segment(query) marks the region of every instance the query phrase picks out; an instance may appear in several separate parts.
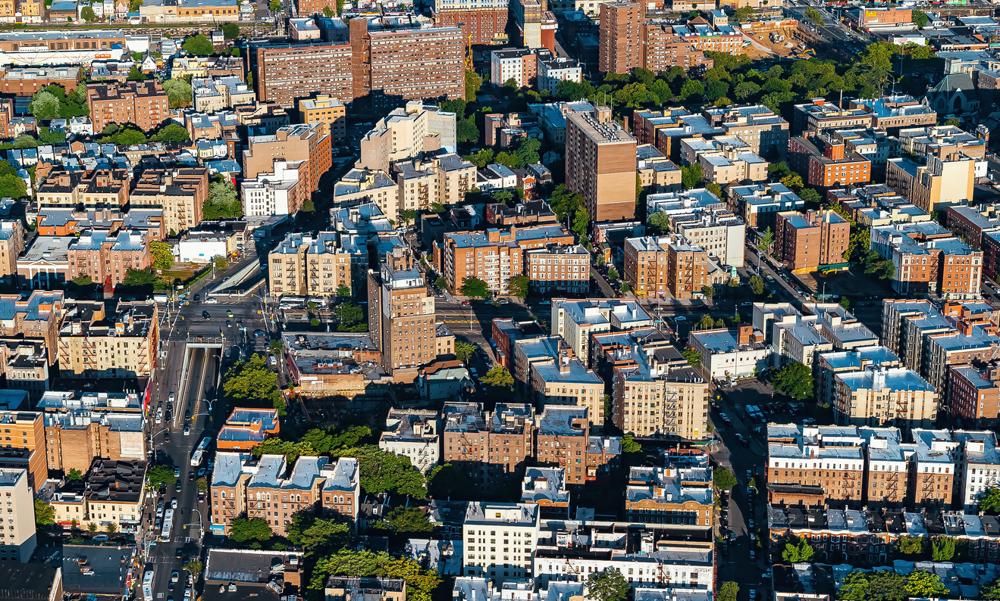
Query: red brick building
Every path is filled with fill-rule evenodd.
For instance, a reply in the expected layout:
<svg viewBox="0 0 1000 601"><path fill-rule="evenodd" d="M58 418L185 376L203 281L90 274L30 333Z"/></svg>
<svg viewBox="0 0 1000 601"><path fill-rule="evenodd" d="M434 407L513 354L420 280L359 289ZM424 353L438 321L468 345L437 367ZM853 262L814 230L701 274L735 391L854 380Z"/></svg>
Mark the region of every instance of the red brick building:
<svg viewBox="0 0 1000 601"><path fill-rule="evenodd" d="M160 83L156 81L145 81L141 82L128 82L124 84L110 83L92 84L87 86L87 101L91 120L95 132L101 131L108 125L113 123L120 124L131 123L145 131L155 129L170 116L168 98Z"/></svg>

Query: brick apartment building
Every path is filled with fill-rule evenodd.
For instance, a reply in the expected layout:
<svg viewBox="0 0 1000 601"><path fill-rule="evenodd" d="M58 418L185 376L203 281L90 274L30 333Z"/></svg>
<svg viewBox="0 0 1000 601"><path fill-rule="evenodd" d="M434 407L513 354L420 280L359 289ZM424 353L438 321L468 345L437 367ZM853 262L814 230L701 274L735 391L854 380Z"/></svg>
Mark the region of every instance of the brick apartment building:
<svg viewBox="0 0 1000 601"><path fill-rule="evenodd" d="M129 189L132 174L126 169L98 169L83 171L71 171L59 167L49 172L39 184L36 196L39 208L48 207L109 207L116 208L123 207L129 202Z"/></svg>
<svg viewBox="0 0 1000 601"><path fill-rule="evenodd" d="M507 31L510 11L507 2L492 2L495 6L471 8L441 9L436 2L433 13L434 25L438 27L460 27L463 39L469 40L474 45L488 45L495 44L507 39ZM476 4L481 7L481 2Z"/></svg>
<svg viewBox="0 0 1000 601"><path fill-rule="evenodd" d="M402 100L445 97L460 98L464 96L464 62L466 41L459 27L393 26L377 21L372 23L364 17L350 19L346 29L333 33L334 41L298 44L285 42L254 45L251 50L251 64L259 100L276 102L284 106L293 106L296 98L309 96L318 93L335 97L346 103L361 98L371 97L374 107L386 108L396 105Z"/></svg>
<svg viewBox="0 0 1000 601"><path fill-rule="evenodd" d="M857 184L867 184L871 179L871 161L856 152L847 152L845 143L823 134L808 138L800 136L791 138L788 150L789 162L793 169L806 174L806 184L825 189L838 186L847 187Z"/></svg>
<svg viewBox="0 0 1000 601"><path fill-rule="evenodd" d="M713 62L697 44L676 34L672 25L647 18L644 5L638 2L620 1L600 4L598 22L599 34L598 69L603 73L627 73L636 68L644 68L656 72L666 71L670 66L679 66L686 70L700 66L711 67Z"/></svg>
<svg viewBox="0 0 1000 601"><path fill-rule="evenodd" d="M319 123L324 125L324 133L330 135L332 144L340 144L345 142L347 134L346 125L346 106L338 99L322 93L312 98L301 99L298 104L299 113L303 122L308 124Z"/></svg>
<svg viewBox="0 0 1000 601"><path fill-rule="evenodd" d="M320 124L299 124L280 128L272 135L250 136L248 143L248 147L243 153L243 176L248 179L253 178L262 173L271 173L275 161L279 159L304 162L299 168L300 178L306 183L309 191L318 191L321 176L328 171L332 165L332 155L331 138Z"/></svg>
<svg viewBox="0 0 1000 601"><path fill-rule="evenodd" d="M143 170L130 193L130 207L156 207L163 210L163 227L166 232L178 234L193 228L200 224L202 219L202 208L208 197L209 178L207 169L202 167L186 167L182 168L155 168Z"/></svg>
<svg viewBox="0 0 1000 601"><path fill-rule="evenodd" d="M21 338L42 340L48 352L49 364L55 364L56 354L51 350L56 348L59 329L63 314L65 301L63 291L53 291L33 290L25 300L19 295L0 295L0 338Z"/></svg>
<svg viewBox="0 0 1000 601"><path fill-rule="evenodd" d="M0 278L8 278L17 275L17 258L25 248L25 231L23 223L20 219L0 221Z"/></svg>
<svg viewBox="0 0 1000 601"><path fill-rule="evenodd" d="M669 295L681 299L690 299L694 293L700 293L703 287L709 284L708 267L709 260L707 252L700 247L695 246L676 236L627 238L624 247L624 265L622 277L627 282L638 297Z"/></svg>
<svg viewBox="0 0 1000 601"><path fill-rule="evenodd" d="M268 283L269 293L273 296L287 295L329 297L338 296L342 287L351 288L351 255L340 248L337 234L333 232L319 232L315 237L298 233L289 233L282 242L268 254Z"/></svg>
<svg viewBox="0 0 1000 601"><path fill-rule="evenodd" d="M149 376L155 368L159 337L159 324L156 305L153 301L120 301L112 313L108 315L103 302L85 301L75 301L67 304L66 313L61 325L56 350L59 361L60 374L65 377L117 377L121 378Z"/></svg>
<svg viewBox="0 0 1000 601"><path fill-rule="evenodd" d="M33 96L36 92L49 85L57 85L63 87L66 92L73 91L80 79L80 68L72 66L64 67L12 67L6 70L0 70L0 94L27 97Z"/></svg>
<svg viewBox="0 0 1000 601"><path fill-rule="evenodd" d="M845 256L850 240L850 223L832 210L810 211L804 214L794 211L784 211L776 214L775 255L793 271L802 273L815 271L826 266L844 265L847 260Z"/></svg>
<svg viewBox="0 0 1000 601"><path fill-rule="evenodd" d="M92 282L104 285L106 290L112 290L125 279L128 269L143 270L149 268L152 263L151 255L143 235L136 230L119 230L115 235L106 230L91 230L83 233L70 243L67 254L68 264L67 279L71 280L81 277L89 278Z"/></svg>
<svg viewBox="0 0 1000 601"><path fill-rule="evenodd" d="M619 124L613 120L610 109L601 106L594 112L573 112L566 116L566 153L565 160L566 182L571 191L581 194L593 222L633 219L635 213L637 160L636 155L636 139Z"/></svg>
<svg viewBox="0 0 1000 601"><path fill-rule="evenodd" d="M0 468L19 468L27 470L29 486L36 492L40 490L48 477L48 469L45 450L45 435L44 424L41 413L24 411L0 411L0 428L5 433L0 443Z"/></svg>
<svg viewBox="0 0 1000 601"><path fill-rule="evenodd" d="M87 100L90 117L95 132L101 131L108 125L114 123L120 124L131 123L145 131L153 130L170 117L168 97L158 81L144 81L142 82L110 83L91 84L87 86Z"/></svg>
<svg viewBox="0 0 1000 601"><path fill-rule="evenodd" d="M537 294L586 294L590 287L590 272L591 256L589 251L581 245L551 245L544 248L531 249L524 253L525 263L525 273L528 277L531 290Z"/></svg>

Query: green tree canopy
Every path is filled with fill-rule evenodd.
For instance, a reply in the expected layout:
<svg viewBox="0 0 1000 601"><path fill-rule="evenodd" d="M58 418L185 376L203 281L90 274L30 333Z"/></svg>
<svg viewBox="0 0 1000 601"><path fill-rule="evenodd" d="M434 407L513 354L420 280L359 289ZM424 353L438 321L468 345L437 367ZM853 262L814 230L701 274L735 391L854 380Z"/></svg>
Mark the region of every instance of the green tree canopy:
<svg viewBox="0 0 1000 601"><path fill-rule="evenodd" d="M144 269L140 270L131 268L127 270L122 282L124 286L137 288L150 287L156 286L160 281L156 274L150 269Z"/></svg>
<svg viewBox="0 0 1000 601"><path fill-rule="evenodd" d="M812 371L806 366L800 363L793 361L789 361L786 365L779 370L775 376L774 381L775 390L796 400L804 400L812 397L813 393L813 380Z"/></svg>
<svg viewBox="0 0 1000 601"><path fill-rule="evenodd" d="M715 601L738 601L739 589L738 583L731 581L725 581L720 587Z"/></svg>
<svg viewBox="0 0 1000 601"><path fill-rule="evenodd" d="M466 277L463 282L460 289L460 293L464 296L472 298L486 299L490 297L490 291L486 282L476 277Z"/></svg>
<svg viewBox="0 0 1000 601"><path fill-rule="evenodd" d="M361 487L368 493L377 494L385 492L410 496L419 499L425 498L427 494L424 477L411 463L409 458L383 451L374 445L364 445L358 447L339 450L334 453L338 456L353 457L358 458Z"/></svg>
<svg viewBox="0 0 1000 601"><path fill-rule="evenodd" d="M221 29L226 40L234 40L238 38L240 34L239 26L235 23L224 23L221 25Z"/></svg>
<svg viewBox="0 0 1000 601"><path fill-rule="evenodd" d="M176 481L173 469L165 465L155 465L148 469L146 475L146 485L148 489L154 490L159 488L172 486Z"/></svg>
<svg viewBox="0 0 1000 601"><path fill-rule="evenodd" d="M28 109L38 122L48 121L59 117L60 107L60 101L55 95L46 90L39 90L33 97Z"/></svg>
<svg viewBox="0 0 1000 601"><path fill-rule="evenodd" d="M782 553L782 559L788 563L796 563L809 562L814 558L815 551L806 538L799 538L796 540L790 540L786 542Z"/></svg>
<svg viewBox="0 0 1000 601"><path fill-rule="evenodd" d="M948 536L936 536L931 539L931 559L934 561L946 562L950 561L954 558L956 551L956 540Z"/></svg>
<svg viewBox="0 0 1000 601"><path fill-rule="evenodd" d="M255 353L249 359L236 363L226 374L223 384L223 390L228 398L236 404L254 406L268 405L278 409L280 414L284 415L285 407L285 400L278 386L277 374L268 368L265 357Z"/></svg>
<svg viewBox="0 0 1000 601"><path fill-rule="evenodd" d="M153 261L153 268L160 270L166 270L171 268L174 262L174 258L171 245L169 243L161 241L151 241L148 245Z"/></svg>
<svg viewBox="0 0 1000 601"><path fill-rule="evenodd" d="M306 554L311 555L338 550L344 547L350 540L351 529L349 524L333 519L324 519L311 512L301 512L293 516L292 522L287 529L287 537L292 544L303 549Z"/></svg>
<svg viewBox="0 0 1000 601"><path fill-rule="evenodd" d="M272 538L273 534L267 522L261 518L249 518L242 516L236 518L231 522L229 538L235 542L240 543L254 542L261 543L267 542Z"/></svg>
<svg viewBox="0 0 1000 601"><path fill-rule="evenodd" d="M979 501L979 509L984 512L990 514L996 514L1000 513L1000 487L991 487L983 493Z"/></svg>
<svg viewBox="0 0 1000 601"><path fill-rule="evenodd" d="M38 498L34 498L34 510L35 526L40 527L51 526L55 524L55 510L50 504Z"/></svg>
<svg viewBox="0 0 1000 601"><path fill-rule="evenodd" d="M719 465L714 468L713 473L713 482L716 488L723 491L731 491L738 483L737 479L732 470L724 466Z"/></svg>
<svg viewBox="0 0 1000 601"><path fill-rule="evenodd" d="M235 187L229 179L220 178L210 182L208 196L202 210L202 218L206 220L237 219L243 216L242 205L238 199Z"/></svg>
<svg viewBox="0 0 1000 601"><path fill-rule="evenodd" d="M23 179L15 175L8 174L4 174L0 176L0 197L8 197L18 199L27 196L27 185Z"/></svg>
<svg viewBox="0 0 1000 601"><path fill-rule="evenodd" d="M512 389L514 384L514 378L506 368L500 364L495 364L487 373L480 378L480 382L486 386L498 388Z"/></svg>
<svg viewBox="0 0 1000 601"><path fill-rule="evenodd" d="M1000 601L1000 578L990 584L982 588L980 592L980 596L983 601Z"/></svg>
<svg viewBox="0 0 1000 601"><path fill-rule="evenodd" d="M381 529L387 530L398 535L417 535L428 534L434 530L426 511L422 508L398 506L389 511L379 525Z"/></svg>
<svg viewBox="0 0 1000 601"><path fill-rule="evenodd" d="M210 39L203 34L199 33L188 37L182 44L182 50L191 55L196 56L208 56L214 53L214 48Z"/></svg>
<svg viewBox="0 0 1000 601"><path fill-rule="evenodd" d="M442 582L436 572L422 569L416 561L408 558L396 558L384 552L341 550L335 554L319 559L314 566L308 588L313 591L322 591L329 576L341 576L364 577L376 576L396 578L401 578L407 583L407 601L431 601L431 594Z"/></svg>
<svg viewBox="0 0 1000 601"><path fill-rule="evenodd" d="M763 279L760 275L755 274L749 279L749 283L751 290L755 296L759 296L763 295L765 288L765 283Z"/></svg>
<svg viewBox="0 0 1000 601"><path fill-rule="evenodd" d="M695 164L683 166L681 169L682 185L685 189L690 189L698 187L703 180L703 172L700 164L696 163Z"/></svg>
<svg viewBox="0 0 1000 601"><path fill-rule="evenodd" d="M521 274L513 277L508 281L508 290L510 294L522 300L522 301L528 296L529 288L529 278L525 275Z"/></svg>
<svg viewBox="0 0 1000 601"><path fill-rule="evenodd" d="M478 347L473 343L463 340L455 340L455 356L464 363L468 363L475 353Z"/></svg>
<svg viewBox="0 0 1000 601"><path fill-rule="evenodd" d="M181 108L185 108L191 106L193 97L192 85L186 79L180 78L172 78L163 82L163 87L168 97L169 106L174 109Z"/></svg>
<svg viewBox="0 0 1000 601"><path fill-rule="evenodd" d="M590 574L586 582L587 599L594 601L626 601L630 588L629 583L617 568L608 568L602 571Z"/></svg>
<svg viewBox="0 0 1000 601"><path fill-rule="evenodd" d="M637 454L642 452L643 448L641 443L635 439L634 435L626 432L622 437L622 442L621 444L623 453L628 454Z"/></svg>
<svg viewBox="0 0 1000 601"><path fill-rule="evenodd" d="M902 536L897 540L896 549L899 555L909 558L916 558L922 556L924 546L923 537L917 536Z"/></svg>
<svg viewBox="0 0 1000 601"><path fill-rule="evenodd" d="M177 145L188 144L191 140L187 129L183 126L174 122L172 122L165 125L156 132L151 138L152 141L167 144Z"/></svg>
<svg viewBox="0 0 1000 601"><path fill-rule="evenodd" d="M945 597L949 596L949 589L945 586L940 577L936 574L922 570L915 570L906 577L905 588L907 596L913 598L928 598Z"/></svg>
<svg viewBox="0 0 1000 601"><path fill-rule="evenodd" d="M699 352L692 347L688 346L682 351L682 355L686 360L691 367L697 367L701 365L701 356Z"/></svg>

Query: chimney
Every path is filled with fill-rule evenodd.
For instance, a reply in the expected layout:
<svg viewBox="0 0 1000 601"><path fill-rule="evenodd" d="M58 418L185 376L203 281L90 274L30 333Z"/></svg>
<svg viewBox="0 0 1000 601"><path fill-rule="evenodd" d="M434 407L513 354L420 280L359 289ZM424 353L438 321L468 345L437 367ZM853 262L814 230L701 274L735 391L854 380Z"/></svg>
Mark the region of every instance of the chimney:
<svg viewBox="0 0 1000 601"><path fill-rule="evenodd" d="M738 326L737 335L737 341L738 345L743 346L747 345L750 343L752 332L752 325L743 324Z"/></svg>

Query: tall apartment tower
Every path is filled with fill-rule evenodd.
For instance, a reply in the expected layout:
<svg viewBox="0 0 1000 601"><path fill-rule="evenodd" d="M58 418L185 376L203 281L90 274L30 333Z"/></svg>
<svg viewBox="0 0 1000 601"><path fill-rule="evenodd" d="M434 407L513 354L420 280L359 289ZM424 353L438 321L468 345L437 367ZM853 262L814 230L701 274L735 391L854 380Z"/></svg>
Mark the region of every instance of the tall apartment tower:
<svg viewBox="0 0 1000 601"><path fill-rule="evenodd" d="M382 355L382 366L388 371L416 368L433 361L437 357L435 300L428 290L422 274L413 266L413 257L407 252L394 252L386 255L379 271L369 270L369 328L372 338Z"/></svg>
<svg viewBox="0 0 1000 601"><path fill-rule="evenodd" d="M565 167L566 182L571 190L582 195L593 222L634 219L636 196L635 185L637 169L636 150L636 139L614 120L608 107L599 107L593 112L574 112L567 115Z"/></svg>
<svg viewBox="0 0 1000 601"><path fill-rule="evenodd" d="M644 25L644 12L642 3L622 1L601 4L599 14L599 72L626 73L635 68L643 66L642 41Z"/></svg>
<svg viewBox="0 0 1000 601"><path fill-rule="evenodd" d="M0 561L17 561L25 564L31 557L37 545L35 524L33 495L28 483L28 472L23 469L0 468L0 495L7 501L0 505L0 520L5 525L0 530Z"/></svg>

